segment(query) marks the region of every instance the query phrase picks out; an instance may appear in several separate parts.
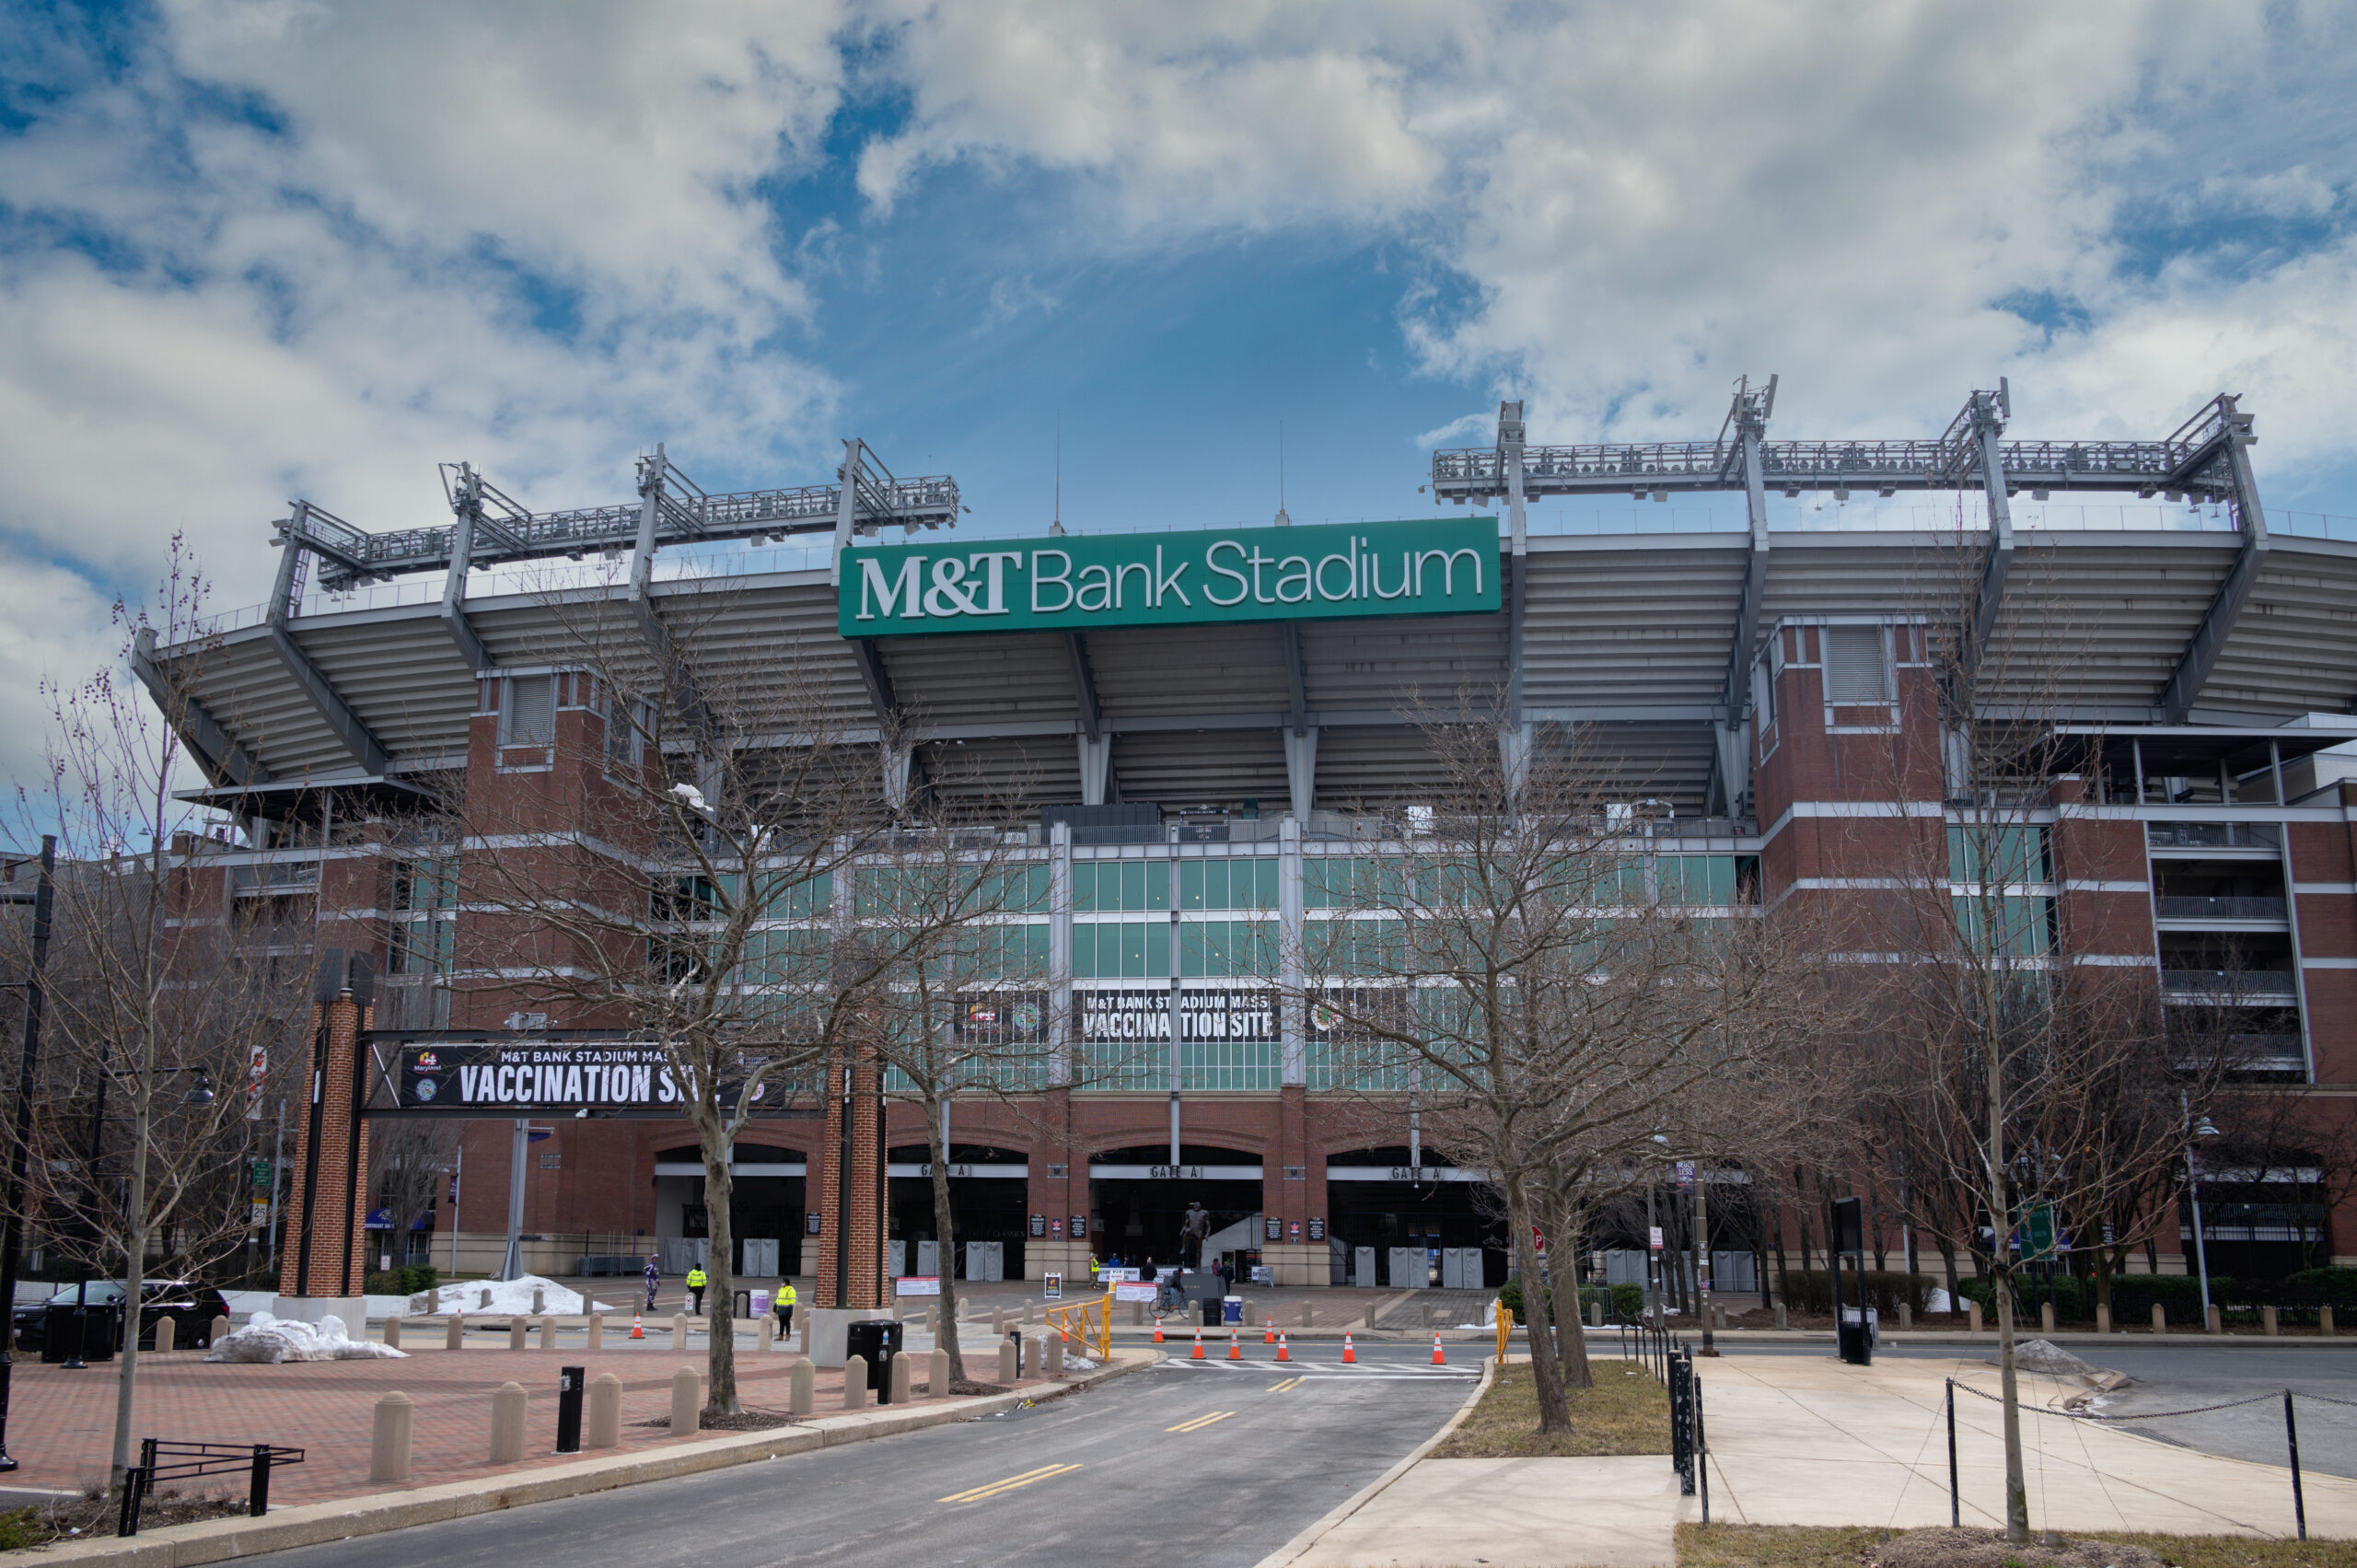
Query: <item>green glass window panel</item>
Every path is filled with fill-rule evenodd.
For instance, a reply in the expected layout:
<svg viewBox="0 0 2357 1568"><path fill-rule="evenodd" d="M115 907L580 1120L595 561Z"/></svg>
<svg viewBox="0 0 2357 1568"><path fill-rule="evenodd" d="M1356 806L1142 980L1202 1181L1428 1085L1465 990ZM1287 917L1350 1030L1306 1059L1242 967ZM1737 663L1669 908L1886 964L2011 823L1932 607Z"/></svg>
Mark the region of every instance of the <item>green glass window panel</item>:
<svg viewBox="0 0 2357 1568"><path fill-rule="evenodd" d="M1094 912L1096 909L1096 865L1086 863L1074 863L1072 871L1074 912Z"/></svg>
<svg viewBox="0 0 2357 1568"><path fill-rule="evenodd" d="M1279 887L1281 865L1277 859L1264 857L1254 860L1255 908L1272 912L1279 907Z"/></svg>
<svg viewBox="0 0 2357 1568"><path fill-rule="evenodd" d="M1125 911L1143 910L1145 906L1146 866L1141 862L1128 862L1121 865L1121 891L1120 908Z"/></svg>
<svg viewBox="0 0 2357 1568"><path fill-rule="evenodd" d="M1187 910L1200 910L1205 908L1206 867L1205 862L1191 860L1180 863L1181 908Z"/></svg>
<svg viewBox="0 0 2357 1568"><path fill-rule="evenodd" d="M1231 863L1224 860L1208 862L1205 870L1207 907L1223 910L1235 908L1237 904L1230 900L1230 888L1233 868Z"/></svg>

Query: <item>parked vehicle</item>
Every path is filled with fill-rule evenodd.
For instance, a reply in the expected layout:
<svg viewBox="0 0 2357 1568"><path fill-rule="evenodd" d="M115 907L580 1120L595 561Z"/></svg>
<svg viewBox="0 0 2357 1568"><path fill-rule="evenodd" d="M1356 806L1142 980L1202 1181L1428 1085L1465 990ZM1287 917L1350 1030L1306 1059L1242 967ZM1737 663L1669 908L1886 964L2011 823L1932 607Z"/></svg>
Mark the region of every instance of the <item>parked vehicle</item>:
<svg viewBox="0 0 2357 1568"><path fill-rule="evenodd" d="M209 1345L214 1319L229 1315L226 1302L215 1288L189 1281L144 1281L140 1325L141 1348L153 1348L156 1323L168 1317L174 1320L175 1344L181 1347ZM64 1284L44 1301L17 1305L12 1316L17 1348L29 1353L46 1350L46 1323L51 1307L74 1306L79 1290L83 1301L92 1309L108 1310L120 1307L124 1290L120 1280L90 1281L86 1287Z"/></svg>

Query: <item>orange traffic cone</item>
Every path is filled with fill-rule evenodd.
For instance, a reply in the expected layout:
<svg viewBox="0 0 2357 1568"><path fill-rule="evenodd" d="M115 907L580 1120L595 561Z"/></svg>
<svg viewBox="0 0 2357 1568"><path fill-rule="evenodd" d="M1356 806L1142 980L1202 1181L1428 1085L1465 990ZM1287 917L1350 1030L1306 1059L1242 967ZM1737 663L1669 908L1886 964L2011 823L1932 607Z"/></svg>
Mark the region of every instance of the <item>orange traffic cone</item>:
<svg viewBox="0 0 2357 1568"><path fill-rule="evenodd" d="M1237 1330L1231 1329L1231 1341L1227 1359L1231 1361L1238 1361L1242 1359L1239 1338Z"/></svg>
<svg viewBox="0 0 2357 1568"><path fill-rule="evenodd" d="M1444 1365L1446 1363L1439 1334L1435 1331L1434 1339L1432 1362L1433 1365Z"/></svg>
<svg viewBox="0 0 2357 1568"><path fill-rule="evenodd" d="M1341 1359L1343 1364L1350 1365L1356 1363L1355 1352L1351 1334L1346 1331L1344 1353Z"/></svg>
<svg viewBox="0 0 2357 1568"><path fill-rule="evenodd" d="M1275 1360L1280 1363L1289 1362L1289 1347L1285 1337L1281 1334L1278 1340L1278 1347Z"/></svg>
<svg viewBox="0 0 2357 1568"><path fill-rule="evenodd" d="M633 1313L633 1326L630 1338L634 1341L644 1340L643 1314Z"/></svg>
<svg viewBox="0 0 2357 1568"><path fill-rule="evenodd" d="M1277 1342L1277 1334L1272 1322L1264 1327L1264 1344L1273 1344Z"/></svg>
<svg viewBox="0 0 2357 1568"><path fill-rule="evenodd" d="M1157 1344L1165 1342L1165 1337L1163 1331L1161 1319L1157 1317L1155 1321L1153 1339L1153 1342Z"/></svg>
<svg viewBox="0 0 2357 1568"><path fill-rule="evenodd" d="M1197 1360L1205 1360L1205 1355L1200 1328L1195 1332L1190 1359Z"/></svg>

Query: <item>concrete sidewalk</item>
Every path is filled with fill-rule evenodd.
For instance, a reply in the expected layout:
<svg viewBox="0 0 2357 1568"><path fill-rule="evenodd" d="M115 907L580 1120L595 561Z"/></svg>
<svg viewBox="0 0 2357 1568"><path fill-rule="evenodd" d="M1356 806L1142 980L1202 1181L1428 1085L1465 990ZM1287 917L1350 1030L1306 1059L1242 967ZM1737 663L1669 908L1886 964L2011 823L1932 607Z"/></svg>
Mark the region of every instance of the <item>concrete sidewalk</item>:
<svg viewBox="0 0 2357 1568"><path fill-rule="evenodd" d="M1856 1369L1828 1357L1756 1356L1696 1362L1704 1398L1711 1517L1717 1522L1898 1527L1949 1523L1945 1379L1994 1395L1997 1372L1981 1358L1892 1360ZM1398 1568L1482 1562L1498 1568L1675 1568L1674 1524L1701 1518L1701 1498L1681 1496L1667 1456L1594 1458L1422 1459L1282 1562L1289 1568ZM2039 1528L2293 1536L2294 1524L2289 1469L2203 1454L2136 1435L2132 1429L2061 1416L2061 1400L2084 1388L2025 1376L2021 1384L2031 1525ZM1956 1407L1959 1493L1966 1526L2002 1527L2004 1486L2000 1405L1959 1391ZM2303 1478L2308 1530L2313 1537L2357 1538L2357 1481L2309 1472Z"/></svg>

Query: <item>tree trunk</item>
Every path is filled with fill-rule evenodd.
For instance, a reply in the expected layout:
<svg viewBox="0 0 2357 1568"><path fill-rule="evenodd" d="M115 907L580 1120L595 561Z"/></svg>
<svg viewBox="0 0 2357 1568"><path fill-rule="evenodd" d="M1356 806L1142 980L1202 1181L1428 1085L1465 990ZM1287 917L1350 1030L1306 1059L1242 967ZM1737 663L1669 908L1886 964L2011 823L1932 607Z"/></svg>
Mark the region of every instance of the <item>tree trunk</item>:
<svg viewBox="0 0 2357 1568"><path fill-rule="evenodd" d="M1960 1289L1956 1251L1952 1242L1943 1237L1938 1245L1943 1261L1950 1314L1959 1312Z"/></svg>
<svg viewBox="0 0 2357 1568"><path fill-rule="evenodd" d="M1776 1300L1790 1308L1789 1266L1780 1204L1771 1209L1771 1221L1774 1241L1774 1254L1776 1286Z"/></svg>
<svg viewBox="0 0 2357 1568"><path fill-rule="evenodd" d="M947 1149L941 1133L941 1109L936 1098L926 1100L927 1137L931 1166L940 1293L937 1308L938 1329L935 1344L947 1353L949 1376L953 1385L966 1378L957 1330L956 1250L953 1214L946 1167ZM934 1398L941 1397L946 1390L929 1390Z"/></svg>
<svg viewBox="0 0 2357 1568"><path fill-rule="evenodd" d="M1579 1305L1577 1266L1581 1236L1579 1225L1568 1217L1568 1214L1559 1225L1552 1307L1553 1329L1563 1381L1567 1388L1592 1388L1593 1375L1585 1352L1584 1324Z"/></svg>
<svg viewBox="0 0 2357 1568"><path fill-rule="evenodd" d="M708 1389L704 1413L707 1417L734 1415L741 1412L735 1376L731 1205L733 1195L733 1172L728 1162L732 1146L728 1132L717 1130L703 1139L709 1257L705 1269L708 1278L706 1294Z"/></svg>
<svg viewBox="0 0 2357 1568"><path fill-rule="evenodd" d="M2027 1543L2029 1535L2024 1457L2022 1447L2013 1298L2009 1274L2000 1273L1992 1279L1999 1342L2003 1425L2006 1470L2005 1478L2007 1539L2015 1543Z"/></svg>
<svg viewBox="0 0 2357 1568"><path fill-rule="evenodd" d="M1571 1424L1550 1328L1548 1292L1532 1233L1528 1198L1521 1173L1510 1173L1503 1183L1508 1199L1508 1229L1514 1240L1523 1287L1522 1291L1532 1357L1534 1381L1542 1434L1569 1434Z"/></svg>

